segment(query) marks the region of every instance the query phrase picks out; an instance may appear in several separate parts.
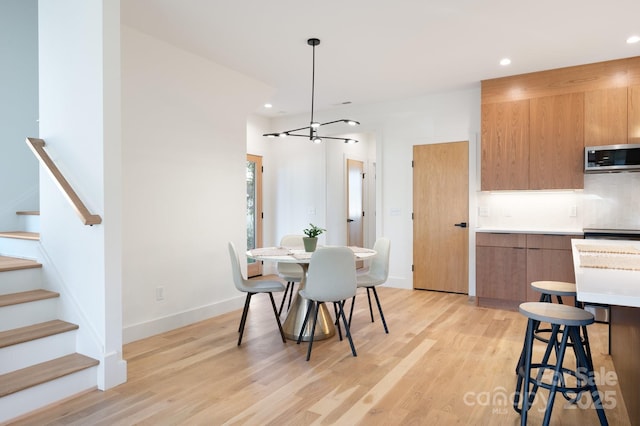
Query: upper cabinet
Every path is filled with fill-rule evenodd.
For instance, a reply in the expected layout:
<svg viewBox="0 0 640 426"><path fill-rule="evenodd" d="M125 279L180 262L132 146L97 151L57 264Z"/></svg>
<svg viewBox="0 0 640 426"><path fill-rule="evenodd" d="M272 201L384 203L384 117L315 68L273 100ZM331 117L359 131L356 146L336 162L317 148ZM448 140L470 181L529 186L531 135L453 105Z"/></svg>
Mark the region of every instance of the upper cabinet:
<svg viewBox="0 0 640 426"><path fill-rule="evenodd" d="M585 101L584 105L585 111L585 146L614 145L627 143L627 87L615 87L589 91L585 92Z"/></svg>
<svg viewBox="0 0 640 426"><path fill-rule="evenodd" d="M584 187L583 169L584 147L630 143L640 143L640 57L630 58L482 81L481 130L481 190L562 189L580 189Z"/></svg>
<svg viewBox="0 0 640 426"><path fill-rule="evenodd" d="M529 100L505 102L490 104L483 107L481 114L482 141L481 188L486 189L504 190L511 189L528 189L529 181Z"/></svg>
<svg viewBox="0 0 640 426"><path fill-rule="evenodd" d="M640 85L628 87L628 143L639 144L640 142Z"/></svg>
<svg viewBox="0 0 640 426"><path fill-rule="evenodd" d="M583 170L584 146L584 95L580 93L567 94L530 99L530 126L529 165L529 189L578 189L584 186Z"/></svg>

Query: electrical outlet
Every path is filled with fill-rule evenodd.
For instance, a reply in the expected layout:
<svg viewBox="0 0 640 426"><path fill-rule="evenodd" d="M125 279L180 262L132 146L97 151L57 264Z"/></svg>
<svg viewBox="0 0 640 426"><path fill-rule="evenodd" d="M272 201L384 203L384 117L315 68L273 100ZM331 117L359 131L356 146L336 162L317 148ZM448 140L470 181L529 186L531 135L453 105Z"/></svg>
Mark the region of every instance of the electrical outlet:
<svg viewBox="0 0 640 426"><path fill-rule="evenodd" d="M576 217L577 215L577 206L574 205L569 208L569 217Z"/></svg>
<svg viewBox="0 0 640 426"><path fill-rule="evenodd" d="M156 287L156 301L160 301L164 300L164 287Z"/></svg>
<svg viewBox="0 0 640 426"><path fill-rule="evenodd" d="M478 215L481 217L488 217L489 215L489 208L485 206L483 206L478 208Z"/></svg>

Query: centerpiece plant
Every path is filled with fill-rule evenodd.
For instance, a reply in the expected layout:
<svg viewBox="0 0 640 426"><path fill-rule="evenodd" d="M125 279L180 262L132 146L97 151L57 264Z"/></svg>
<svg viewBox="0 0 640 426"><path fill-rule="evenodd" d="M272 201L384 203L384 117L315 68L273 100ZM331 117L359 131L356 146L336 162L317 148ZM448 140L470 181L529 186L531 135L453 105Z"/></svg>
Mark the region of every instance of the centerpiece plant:
<svg viewBox="0 0 640 426"><path fill-rule="evenodd" d="M317 237L327 230L310 223L310 227L303 230L303 231L306 236L307 237L303 237L303 241L305 248L305 252L311 252L315 251L317 244Z"/></svg>

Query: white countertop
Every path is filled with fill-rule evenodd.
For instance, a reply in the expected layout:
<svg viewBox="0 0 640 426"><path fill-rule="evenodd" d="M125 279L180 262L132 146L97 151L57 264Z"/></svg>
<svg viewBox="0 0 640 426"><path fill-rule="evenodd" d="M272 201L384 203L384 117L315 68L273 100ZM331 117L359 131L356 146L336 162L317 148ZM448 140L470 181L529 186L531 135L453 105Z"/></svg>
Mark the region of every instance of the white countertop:
<svg viewBox="0 0 640 426"><path fill-rule="evenodd" d="M620 240L606 240L596 239L592 240L572 239L572 246L573 258L576 282L577 297L578 301L634 307L640 307L640 270L620 269L626 268L630 265L637 265L640 258L640 254L610 253L617 251L628 251L629 253L640 250L640 241ZM582 263L596 265L596 267L585 267ZM584 261L581 261L581 249ZM584 250L595 250L590 252Z"/></svg>
<svg viewBox="0 0 640 426"><path fill-rule="evenodd" d="M476 232L493 233L516 233L537 234L560 235L570 235L583 236L583 229L566 229L544 228L499 228L479 227L474 229Z"/></svg>

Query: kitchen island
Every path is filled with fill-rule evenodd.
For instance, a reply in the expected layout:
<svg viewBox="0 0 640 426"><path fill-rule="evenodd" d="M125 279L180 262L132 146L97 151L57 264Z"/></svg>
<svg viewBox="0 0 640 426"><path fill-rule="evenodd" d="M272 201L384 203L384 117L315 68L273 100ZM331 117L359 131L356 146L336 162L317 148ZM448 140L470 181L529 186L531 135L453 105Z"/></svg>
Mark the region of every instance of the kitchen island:
<svg viewBox="0 0 640 426"><path fill-rule="evenodd" d="M631 424L640 424L640 359L638 355L640 351L640 241L610 240L594 240L572 239L572 250L576 282L577 299L582 302L607 304L611 306L610 319L610 351Z"/></svg>

